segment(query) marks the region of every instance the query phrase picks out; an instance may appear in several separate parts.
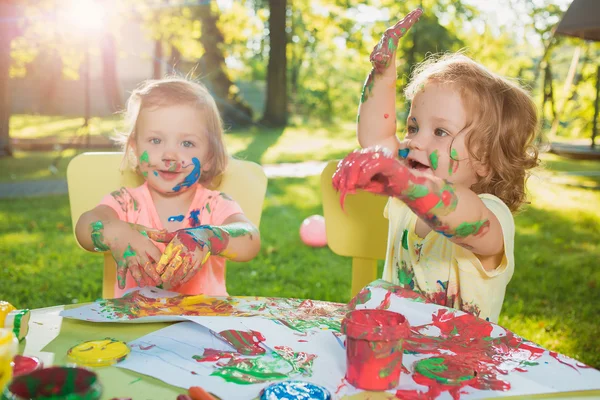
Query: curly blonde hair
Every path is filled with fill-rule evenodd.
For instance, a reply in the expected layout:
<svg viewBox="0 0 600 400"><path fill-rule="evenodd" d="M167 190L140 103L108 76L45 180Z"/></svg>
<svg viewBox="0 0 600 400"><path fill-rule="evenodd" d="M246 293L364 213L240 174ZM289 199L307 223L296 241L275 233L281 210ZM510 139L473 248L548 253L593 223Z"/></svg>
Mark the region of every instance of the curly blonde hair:
<svg viewBox="0 0 600 400"><path fill-rule="evenodd" d="M472 159L489 168L486 176L479 176L478 181L470 188L477 193L490 193L500 198L513 212L517 211L526 199L525 183L530 175L528 171L539 164L538 151L534 144L538 126L537 109L530 95L516 83L493 73L463 54L434 55L416 67L405 90L405 96L410 101L427 83L448 84L459 91L468 115L465 143Z"/></svg>
<svg viewBox="0 0 600 400"><path fill-rule="evenodd" d="M124 115L126 130L118 135L115 140L123 145L124 155L122 167L129 166L136 170L138 166L137 159L133 153L131 144L136 138L136 130L140 113L142 109L181 105L193 105L203 114L206 124L208 142L210 147L208 153L209 158L206 163L210 166L207 170L203 169L199 180L201 184L208 185L215 184L215 178L220 177L226 169L229 158L223 139L223 124L215 101L205 86L199 83L177 77L168 77L163 79L143 81L130 95Z"/></svg>

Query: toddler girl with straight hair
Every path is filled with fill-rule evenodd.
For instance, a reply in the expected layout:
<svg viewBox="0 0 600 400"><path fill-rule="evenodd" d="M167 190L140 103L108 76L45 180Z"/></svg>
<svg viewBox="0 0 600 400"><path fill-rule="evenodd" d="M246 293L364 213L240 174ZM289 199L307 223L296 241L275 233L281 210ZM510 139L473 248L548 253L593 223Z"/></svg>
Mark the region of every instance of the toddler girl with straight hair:
<svg viewBox="0 0 600 400"><path fill-rule="evenodd" d="M134 188L122 188L105 196L98 206L82 215L76 225L76 235L80 245L89 250L111 252L117 264L117 284L114 293L119 297L132 286L160 286L186 294L227 295L225 281L225 258L237 261L246 261L255 257L260 249L260 236L258 230L247 218L238 204L224 193L209 189L227 168L228 156L224 143L222 123L215 101L203 85L179 77L146 81L134 90L127 103L126 120L129 129L121 136L125 152L124 165L134 168L146 180L141 186Z"/></svg>

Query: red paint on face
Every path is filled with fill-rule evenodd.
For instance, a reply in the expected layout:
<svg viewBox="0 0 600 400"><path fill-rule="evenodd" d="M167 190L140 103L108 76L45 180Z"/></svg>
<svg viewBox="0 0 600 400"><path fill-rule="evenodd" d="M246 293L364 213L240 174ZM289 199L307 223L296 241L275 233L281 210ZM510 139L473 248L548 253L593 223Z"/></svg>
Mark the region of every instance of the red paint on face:
<svg viewBox="0 0 600 400"><path fill-rule="evenodd" d="M387 119L389 118L389 114L385 113L387 114L384 114L384 118Z"/></svg>
<svg viewBox="0 0 600 400"><path fill-rule="evenodd" d="M383 310L356 310L347 314L346 318L342 322L342 332L346 334L347 366L346 378L350 384L358 388L366 390L386 390L394 388L398 383L402 366L403 348L402 344L409 332L409 326L404 316L400 314Z"/></svg>

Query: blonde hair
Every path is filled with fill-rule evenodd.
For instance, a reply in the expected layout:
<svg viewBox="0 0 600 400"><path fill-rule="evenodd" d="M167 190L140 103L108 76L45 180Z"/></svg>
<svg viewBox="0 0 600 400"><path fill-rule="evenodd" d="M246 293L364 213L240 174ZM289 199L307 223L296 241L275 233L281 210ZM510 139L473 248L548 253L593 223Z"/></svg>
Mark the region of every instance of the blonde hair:
<svg viewBox="0 0 600 400"><path fill-rule="evenodd" d="M539 164L537 148L533 145L538 127L537 109L530 95L517 84L488 70L468 57L461 54L431 56L412 72L411 80L405 90L406 97L410 100L428 83L449 84L458 91L468 112L465 143L472 160L477 161L488 168L486 175L478 177L478 181L470 188L477 193L489 193L499 197L514 213L526 201L525 185L529 175L528 170L535 167Z"/></svg>
<svg viewBox="0 0 600 400"><path fill-rule="evenodd" d="M124 113L125 122L127 127L125 131L119 134L116 140L122 144L125 155L123 161L122 167L128 165L132 168L137 169L137 159L133 153L131 143L136 139L138 120L142 109L179 105L192 105L202 112L205 119L209 149L208 153L209 159L204 163L210 165L208 170L203 169L199 180L200 184L209 185L214 184L215 178L220 177L227 167L229 157L223 139L223 124L216 103L205 86L199 83L176 77L168 77L160 80L148 80L141 83L131 94L127 102L127 107Z"/></svg>

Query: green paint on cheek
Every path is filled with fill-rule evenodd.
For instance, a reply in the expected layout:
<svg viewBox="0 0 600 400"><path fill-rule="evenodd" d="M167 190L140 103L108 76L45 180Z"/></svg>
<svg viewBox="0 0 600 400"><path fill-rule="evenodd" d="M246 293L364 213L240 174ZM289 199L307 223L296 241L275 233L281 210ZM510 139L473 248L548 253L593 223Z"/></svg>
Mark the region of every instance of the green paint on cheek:
<svg viewBox="0 0 600 400"><path fill-rule="evenodd" d="M149 163L149 154L145 150L141 155L139 160L141 164L147 163L148 165Z"/></svg>
<svg viewBox="0 0 600 400"><path fill-rule="evenodd" d="M429 157L430 159L431 165L433 170L436 170L438 167L439 158L438 154L438 150L435 150L435 151L431 153Z"/></svg>

